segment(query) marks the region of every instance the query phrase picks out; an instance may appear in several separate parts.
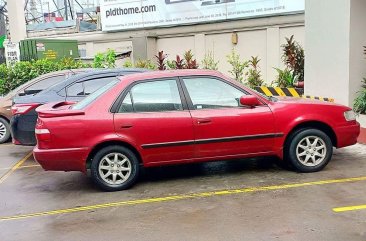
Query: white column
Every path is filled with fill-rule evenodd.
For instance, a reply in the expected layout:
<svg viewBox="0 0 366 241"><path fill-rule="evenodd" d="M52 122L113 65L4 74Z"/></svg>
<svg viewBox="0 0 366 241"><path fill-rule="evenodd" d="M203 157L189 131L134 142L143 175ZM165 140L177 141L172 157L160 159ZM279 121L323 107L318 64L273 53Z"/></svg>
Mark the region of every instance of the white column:
<svg viewBox="0 0 366 241"><path fill-rule="evenodd" d="M24 0L10 0L12 1L7 1L7 5L9 21L9 26L11 38L12 42L18 42L26 38L26 26L25 19L24 4Z"/></svg>
<svg viewBox="0 0 366 241"><path fill-rule="evenodd" d="M202 60L204 59L206 53L205 40L205 35L203 34L196 34L194 37L194 42L195 46L194 53L195 54L194 58L197 59L198 64L200 65Z"/></svg>
<svg viewBox="0 0 366 241"><path fill-rule="evenodd" d="M361 84L362 77L366 77L366 64L363 54L363 45L366 45L366 32L363 25L366 21L366 1L362 0L306 0L305 21L305 39L306 45L305 52L306 56L305 67L305 94L333 98L339 103L352 106L355 95Z"/></svg>
<svg viewBox="0 0 366 241"><path fill-rule="evenodd" d="M272 81L275 80L277 73L274 67L279 67L280 65L279 61L280 59L280 31L279 27L270 27L268 28L267 29L267 46L266 44L267 50L266 49L267 55L267 63L266 76L263 76L263 77L267 84L271 84Z"/></svg>

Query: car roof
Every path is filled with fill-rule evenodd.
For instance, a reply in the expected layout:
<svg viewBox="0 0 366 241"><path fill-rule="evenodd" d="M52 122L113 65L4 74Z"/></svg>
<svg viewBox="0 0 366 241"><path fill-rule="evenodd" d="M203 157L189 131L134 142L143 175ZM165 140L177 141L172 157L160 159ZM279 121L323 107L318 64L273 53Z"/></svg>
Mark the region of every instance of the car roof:
<svg viewBox="0 0 366 241"><path fill-rule="evenodd" d="M63 75L68 73L72 74L75 73L77 74L92 70L91 68L82 68L78 69L73 69L61 70L48 73L41 75L35 78L30 80L23 84L19 86L15 89L9 92L6 96L7 96L11 97L15 95L19 92L24 89L28 86L33 84L43 79L56 76Z"/></svg>
<svg viewBox="0 0 366 241"><path fill-rule="evenodd" d="M139 73L137 74L120 77L121 80L136 81L147 79L154 79L172 77L196 76L214 76L223 78L227 77L221 73L222 72L212 70L192 69L188 69L186 70L174 70L156 71L148 73Z"/></svg>
<svg viewBox="0 0 366 241"><path fill-rule="evenodd" d="M72 76L61 82L52 86L47 89L40 92L37 95L43 94L50 91L55 91L57 92L61 90L67 86L75 82L92 77L107 77L110 75L117 75L115 76L134 73L139 73L146 72L150 71L150 70L138 68L113 68L111 69L92 69L88 71Z"/></svg>

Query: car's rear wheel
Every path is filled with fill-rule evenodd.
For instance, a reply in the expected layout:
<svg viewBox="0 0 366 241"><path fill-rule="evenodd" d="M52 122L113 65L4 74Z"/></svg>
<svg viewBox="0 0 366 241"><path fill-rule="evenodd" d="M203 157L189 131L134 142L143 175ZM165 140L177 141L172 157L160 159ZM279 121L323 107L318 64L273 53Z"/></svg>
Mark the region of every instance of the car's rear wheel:
<svg viewBox="0 0 366 241"><path fill-rule="evenodd" d="M306 173L311 172L316 172L322 170L329 162L332 156L333 151L333 147L332 142L328 135L321 131L317 129L307 128L309 129L303 129L296 132L291 135L288 140L285 147L285 160L293 166L297 171Z"/></svg>
<svg viewBox="0 0 366 241"><path fill-rule="evenodd" d="M6 120L2 118L0 118L0 144L7 142L10 138L11 134L10 136L10 126L7 120Z"/></svg>
<svg viewBox="0 0 366 241"><path fill-rule="evenodd" d="M139 169L139 163L138 159L134 153L127 148L120 146L110 146L104 148L97 152L92 161L91 168L91 174L92 178L97 185L102 189L106 191L118 191L127 189L133 185L136 181L138 177Z"/></svg>

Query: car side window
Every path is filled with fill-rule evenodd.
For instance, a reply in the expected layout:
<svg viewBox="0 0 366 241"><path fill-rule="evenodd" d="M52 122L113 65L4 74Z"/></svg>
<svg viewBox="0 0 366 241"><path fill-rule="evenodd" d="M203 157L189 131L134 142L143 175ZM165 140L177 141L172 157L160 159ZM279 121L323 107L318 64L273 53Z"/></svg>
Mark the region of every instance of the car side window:
<svg viewBox="0 0 366 241"><path fill-rule="evenodd" d="M68 87L67 86L66 93L67 91L67 96L75 96L73 97L87 96L93 93L100 88L104 86L114 80L116 80L116 77L109 77L107 78L102 78L87 80L82 82L78 82Z"/></svg>
<svg viewBox="0 0 366 241"><path fill-rule="evenodd" d="M207 77L196 77L192 78L183 78L183 81L188 91L190 97L192 101L194 109L212 109L216 108L239 107L240 105L240 97L247 94L245 92L238 89L221 80L213 78Z"/></svg>
<svg viewBox="0 0 366 241"><path fill-rule="evenodd" d="M46 89L53 85L58 83L66 79L66 76L64 75L57 75L59 76L54 76L43 79L28 87L24 90L25 93L29 93L30 92L35 93Z"/></svg>
<svg viewBox="0 0 366 241"><path fill-rule="evenodd" d="M155 112L174 111L178 111L183 110L183 108L176 80L174 79L168 79L164 80L159 80L141 83L137 84L133 86L124 99L119 109L118 113L135 112Z"/></svg>

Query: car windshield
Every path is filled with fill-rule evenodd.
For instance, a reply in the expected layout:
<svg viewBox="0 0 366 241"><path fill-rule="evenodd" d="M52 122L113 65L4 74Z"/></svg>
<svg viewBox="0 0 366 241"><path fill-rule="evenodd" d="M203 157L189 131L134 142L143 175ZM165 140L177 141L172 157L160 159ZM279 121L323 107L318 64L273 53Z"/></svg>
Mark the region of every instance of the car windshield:
<svg viewBox="0 0 366 241"><path fill-rule="evenodd" d="M101 88L88 96L86 98L74 105L73 105L71 109L76 110L81 110L83 109L90 104L99 97L110 89L118 83L119 81L117 78L116 80L112 81Z"/></svg>

